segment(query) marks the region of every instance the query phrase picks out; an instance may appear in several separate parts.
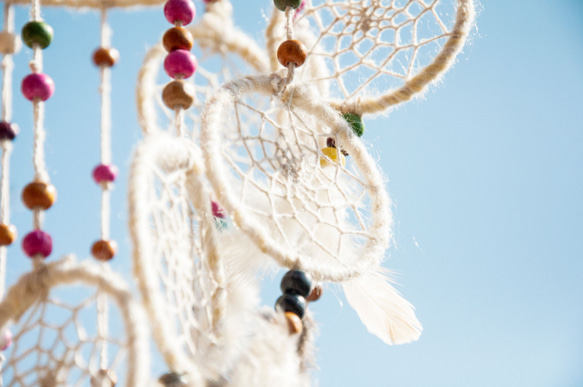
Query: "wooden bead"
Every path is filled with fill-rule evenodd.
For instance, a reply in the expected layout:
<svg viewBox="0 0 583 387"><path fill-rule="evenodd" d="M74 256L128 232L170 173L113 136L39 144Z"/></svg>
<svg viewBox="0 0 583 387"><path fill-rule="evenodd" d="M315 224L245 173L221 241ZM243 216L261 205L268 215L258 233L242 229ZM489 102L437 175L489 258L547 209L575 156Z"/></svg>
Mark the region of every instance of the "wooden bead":
<svg viewBox="0 0 583 387"><path fill-rule="evenodd" d="M16 233L17 231L15 226L13 225L0 224L0 246L7 246L12 244L16 238Z"/></svg>
<svg viewBox="0 0 583 387"><path fill-rule="evenodd" d="M301 319L295 314L291 312L285 312L285 317L288 325L289 333L290 335L299 334L303 331L303 325Z"/></svg>
<svg viewBox="0 0 583 387"><path fill-rule="evenodd" d="M335 148L331 147L326 147L321 150L325 157L320 157L320 164L322 168L334 165L335 164L341 163L342 166L345 166L346 161L344 155Z"/></svg>
<svg viewBox="0 0 583 387"><path fill-rule="evenodd" d="M93 61L96 66L112 67L119 59L119 53L116 49L112 48L107 48L101 47L94 51L93 56Z"/></svg>
<svg viewBox="0 0 583 387"><path fill-rule="evenodd" d="M109 261L114 257L117 252L118 247L116 242L112 240L99 240L93 244L91 249L91 253L96 260L105 261Z"/></svg>
<svg viewBox="0 0 583 387"><path fill-rule="evenodd" d="M281 11L285 11L288 6L294 8L292 9L296 9L301 5L302 1L303 0L274 0L274 4L277 9Z"/></svg>
<svg viewBox="0 0 583 387"><path fill-rule="evenodd" d="M299 316L300 319L303 318L305 312L306 306L306 302L305 298L299 295L291 294L284 294L277 299L276 304L276 310L280 310L284 312L291 312Z"/></svg>
<svg viewBox="0 0 583 387"><path fill-rule="evenodd" d="M171 372L173 373L168 373L163 375L159 377L158 381L162 386L169 387L184 387L188 385L183 375L177 373Z"/></svg>
<svg viewBox="0 0 583 387"><path fill-rule="evenodd" d="M187 29L180 27L173 27L166 31L163 37L163 45L165 49L169 52L179 49L190 51L192 49L194 42L192 34Z"/></svg>
<svg viewBox="0 0 583 387"><path fill-rule="evenodd" d="M52 184L39 181L35 181L28 184L24 189L22 193L22 200L26 207L32 210L38 208L45 210L49 209L53 204L55 202L57 193L55 188Z"/></svg>
<svg viewBox="0 0 583 387"><path fill-rule="evenodd" d="M280 286L282 293L287 294L296 294L306 298L310 294L312 281L311 282L311 277L309 274L299 270L289 270L282 279Z"/></svg>
<svg viewBox="0 0 583 387"><path fill-rule="evenodd" d="M320 299L321 295L322 295L323 291L322 287L318 285L314 287L306 299L309 302L314 302Z"/></svg>
<svg viewBox="0 0 583 387"><path fill-rule="evenodd" d="M52 40L53 36L53 30L51 26L44 22L40 21L31 21L24 25L22 32L22 39L29 48L33 48L34 44L38 44L41 49L47 48L50 44Z"/></svg>
<svg viewBox="0 0 583 387"><path fill-rule="evenodd" d="M277 52L277 56L278 60L284 67L288 67L290 64L294 64L296 68L303 65L306 59L306 50L304 46L300 41L296 40L287 40L280 45Z"/></svg>
<svg viewBox="0 0 583 387"><path fill-rule="evenodd" d="M194 101L195 91L194 86L190 84L180 80L174 80L166 85L163 90L162 95L163 103L168 107L173 110L177 108L187 109L191 107Z"/></svg>
<svg viewBox="0 0 583 387"><path fill-rule="evenodd" d="M365 127L364 126L361 116L358 115L354 113L347 113L343 115L344 119L348 122L352 129L355 134L359 137L363 135Z"/></svg>

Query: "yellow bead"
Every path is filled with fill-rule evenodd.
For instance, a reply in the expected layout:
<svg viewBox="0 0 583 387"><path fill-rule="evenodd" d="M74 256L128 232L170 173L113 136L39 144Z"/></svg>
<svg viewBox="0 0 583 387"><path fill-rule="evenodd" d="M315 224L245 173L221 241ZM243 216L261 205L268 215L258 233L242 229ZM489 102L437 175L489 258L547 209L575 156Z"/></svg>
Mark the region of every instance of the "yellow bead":
<svg viewBox="0 0 583 387"><path fill-rule="evenodd" d="M339 160L342 166L345 166L346 163L345 156L341 153L335 148L331 147L326 147L321 150L325 157L320 157L320 166L323 168L328 166L332 166L334 162L334 164L338 164Z"/></svg>
<svg viewBox="0 0 583 387"><path fill-rule="evenodd" d="M303 325L301 319L295 314L291 312L285 312L285 317L287 322L289 333L290 335L299 334L301 333L303 329Z"/></svg>

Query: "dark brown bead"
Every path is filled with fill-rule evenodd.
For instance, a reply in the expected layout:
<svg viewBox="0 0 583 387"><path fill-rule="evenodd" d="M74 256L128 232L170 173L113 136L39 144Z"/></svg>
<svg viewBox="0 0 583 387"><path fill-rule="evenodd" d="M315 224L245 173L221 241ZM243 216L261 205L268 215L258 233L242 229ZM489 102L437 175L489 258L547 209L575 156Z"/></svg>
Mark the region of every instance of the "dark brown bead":
<svg viewBox="0 0 583 387"><path fill-rule="evenodd" d="M321 286L317 285L316 287L315 285L306 299L309 302L313 302L319 300L323 292L323 290Z"/></svg>
<svg viewBox="0 0 583 387"><path fill-rule="evenodd" d="M112 48L105 48L101 47L96 50L93 55L93 61L95 65L100 66L111 67L118 61L119 57L119 53L116 49Z"/></svg>
<svg viewBox="0 0 583 387"><path fill-rule="evenodd" d="M301 333L303 329L303 325L301 319L295 314L291 312L285 312L285 316L288 326L290 336L291 335L295 334L299 334Z"/></svg>
<svg viewBox="0 0 583 387"><path fill-rule="evenodd" d="M292 63L296 66L294 67L299 67L303 65L306 59L306 51L304 45L300 41L296 40L287 40L280 45L277 52L277 56L278 60L284 67L288 67Z"/></svg>
<svg viewBox="0 0 583 387"><path fill-rule="evenodd" d="M190 84L180 80L174 80L165 86L162 93L162 97L164 104L168 107L173 110L177 108L187 109L191 107L194 101L195 91L194 86Z"/></svg>
<svg viewBox="0 0 583 387"><path fill-rule="evenodd" d="M40 208L47 211L53 204L55 202L57 193L55 188L52 184L39 181L35 181L28 184L24 189L22 193L22 202L30 209Z"/></svg>
<svg viewBox="0 0 583 387"><path fill-rule="evenodd" d="M109 261L114 257L117 252L118 247L116 242L112 240L99 240L93 244L91 249L91 253L96 260L105 261Z"/></svg>
<svg viewBox="0 0 583 387"><path fill-rule="evenodd" d="M194 41L191 33L186 29L182 27L174 27L167 30L163 36L163 45L165 49L169 52L179 49L183 49L189 51L192 49Z"/></svg>
<svg viewBox="0 0 583 387"><path fill-rule="evenodd" d="M16 227L13 225L0 224L0 246L7 246L12 244L16 238Z"/></svg>

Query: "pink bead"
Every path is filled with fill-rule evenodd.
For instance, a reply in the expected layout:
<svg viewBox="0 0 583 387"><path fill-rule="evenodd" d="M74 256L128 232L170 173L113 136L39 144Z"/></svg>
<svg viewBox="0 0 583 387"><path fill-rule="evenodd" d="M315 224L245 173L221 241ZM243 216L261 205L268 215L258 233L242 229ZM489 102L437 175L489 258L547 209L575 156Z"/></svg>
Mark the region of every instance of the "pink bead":
<svg viewBox="0 0 583 387"><path fill-rule="evenodd" d="M114 182L118 174L118 168L114 165L107 165L101 164L96 167L93 171L92 176L96 183L109 182Z"/></svg>
<svg viewBox="0 0 583 387"><path fill-rule="evenodd" d="M39 230L34 230L25 236L22 242L23 249L27 256L31 257L31 258L37 254L41 254L45 258L51 254L52 250L52 240L51 236L47 233L43 231Z"/></svg>
<svg viewBox="0 0 583 387"><path fill-rule="evenodd" d="M187 25L191 23L195 16L196 12L194 3L190 0L168 0L164 7L164 13L166 18L171 24L175 24L178 22L183 25Z"/></svg>
<svg viewBox="0 0 583 387"><path fill-rule="evenodd" d="M26 76L23 80L21 86L21 90L26 99L33 101L36 97L43 101L47 100L53 95L55 88L54 82L48 75L39 73L34 73Z"/></svg>
<svg viewBox="0 0 583 387"><path fill-rule="evenodd" d="M164 63L164 68L167 74L171 77L177 79L185 79L191 77L194 73L196 71L197 65L196 57L190 52L186 50L179 49L169 53L166 57Z"/></svg>
<svg viewBox="0 0 583 387"><path fill-rule="evenodd" d="M4 351L10 347L12 343L12 335L10 330L6 328L2 332L0 338L0 351Z"/></svg>
<svg viewBox="0 0 583 387"><path fill-rule="evenodd" d="M214 201L211 202L212 208L212 212L214 217L219 218L226 218L226 214L224 210L220 205L218 202Z"/></svg>

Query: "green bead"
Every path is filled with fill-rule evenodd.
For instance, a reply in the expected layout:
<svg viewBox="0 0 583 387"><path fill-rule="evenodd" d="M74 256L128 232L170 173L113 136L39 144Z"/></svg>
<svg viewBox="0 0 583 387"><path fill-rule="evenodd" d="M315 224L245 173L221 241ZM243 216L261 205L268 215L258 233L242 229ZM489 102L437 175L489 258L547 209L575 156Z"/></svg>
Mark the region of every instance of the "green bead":
<svg viewBox="0 0 583 387"><path fill-rule="evenodd" d="M50 44L52 40L53 34L53 28L48 24L44 22L38 21L31 21L24 26L22 30L22 39L28 47L32 48L35 43L39 45L43 49L47 48Z"/></svg>
<svg viewBox="0 0 583 387"><path fill-rule="evenodd" d="M281 11L285 11L288 6L292 7L293 9L297 9L301 4L302 0L274 0L274 3L275 7Z"/></svg>
<svg viewBox="0 0 583 387"><path fill-rule="evenodd" d="M364 132L364 125L360 116L356 114L352 113L347 113L343 115L344 119L350 124L353 131L358 137L362 136Z"/></svg>

